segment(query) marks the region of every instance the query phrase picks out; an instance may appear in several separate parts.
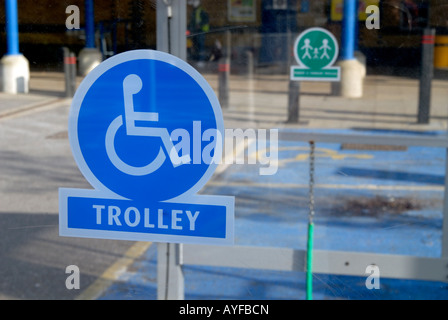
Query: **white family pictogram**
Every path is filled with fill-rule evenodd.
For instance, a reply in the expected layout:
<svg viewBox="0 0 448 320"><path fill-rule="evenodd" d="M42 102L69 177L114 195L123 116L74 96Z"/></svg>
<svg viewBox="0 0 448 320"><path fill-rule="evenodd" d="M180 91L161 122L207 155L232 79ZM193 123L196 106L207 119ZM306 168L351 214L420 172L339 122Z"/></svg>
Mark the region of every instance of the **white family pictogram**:
<svg viewBox="0 0 448 320"><path fill-rule="evenodd" d="M326 59L330 59L330 56L328 55L328 51L333 49L328 45L328 41L327 39L323 39L322 41L322 45L318 48L319 47L313 47L309 44L311 43L310 39L306 38L304 41L304 44L301 48L301 50L304 50L304 54L302 55L302 59L308 58L309 59L317 59L321 60L325 58ZM310 52L312 52L314 56L311 56Z"/></svg>

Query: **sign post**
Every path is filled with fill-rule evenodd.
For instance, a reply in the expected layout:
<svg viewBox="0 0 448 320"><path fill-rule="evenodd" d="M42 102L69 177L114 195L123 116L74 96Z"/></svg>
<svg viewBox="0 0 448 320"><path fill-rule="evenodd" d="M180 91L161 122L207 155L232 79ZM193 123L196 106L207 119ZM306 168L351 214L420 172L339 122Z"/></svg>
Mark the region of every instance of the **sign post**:
<svg viewBox="0 0 448 320"><path fill-rule="evenodd" d="M422 124L428 124L430 119L431 94L432 82L434 71L433 65L434 55L435 29L427 28L423 30L422 41L422 58L420 78L419 89L419 99L417 119L417 123Z"/></svg>
<svg viewBox="0 0 448 320"><path fill-rule="evenodd" d="M234 197L197 194L211 177L221 159L224 134L223 118L218 100L213 90L199 73L184 61L168 53L150 50L138 50L127 52L111 57L96 68L83 80L74 97L70 111L68 131L71 149L80 171L95 189L91 190L63 188L59 190L59 232L61 236L142 241L165 243L165 264L158 264L158 273L166 274L164 284L159 283L158 298L163 299L179 299L183 297L180 243L215 244L233 244Z"/></svg>
<svg viewBox="0 0 448 320"><path fill-rule="evenodd" d="M186 43L186 26L187 6L186 1L178 0L157 0L156 28L157 32L157 50L163 51L176 56L185 61L187 60ZM157 245L157 296L158 300L180 300L184 299L184 276L181 262L183 256L182 251L183 245L176 243L163 243L159 242Z"/></svg>
<svg viewBox="0 0 448 320"><path fill-rule="evenodd" d="M322 28L314 27L316 28L310 28L301 33L295 42L293 50L298 65L291 66L288 99L288 123L295 123L299 122L300 90L300 81L330 81L335 82L340 81L340 67L334 67L333 65L338 56L339 50L338 44L334 36L328 31Z"/></svg>

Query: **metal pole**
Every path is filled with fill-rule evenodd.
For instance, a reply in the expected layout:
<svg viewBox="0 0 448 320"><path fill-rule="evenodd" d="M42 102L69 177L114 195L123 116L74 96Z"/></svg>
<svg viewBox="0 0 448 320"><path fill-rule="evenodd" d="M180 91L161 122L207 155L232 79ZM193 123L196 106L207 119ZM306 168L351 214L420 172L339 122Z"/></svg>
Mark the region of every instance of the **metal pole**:
<svg viewBox="0 0 448 320"><path fill-rule="evenodd" d="M300 81L294 81L290 79L289 81L288 94L288 116L287 123L297 123L299 122L300 86ZM287 65L291 69L292 61L292 52L294 51L292 48L292 36L291 27L289 19L290 16L289 11L290 7L288 2L287 27Z"/></svg>
<svg viewBox="0 0 448 320"><path fill-rule="evenodd" d="M166 243L158 243L157 250L158 250L157 265L157 300L184 300L184 277L182 267L182 256L183 258L182 249L183 248L180 244Z"/></svg>
<svg viewBox="0 0 448 320"><path fill-rule="evenodd" d="M422 56L420 81L419 94L419 101L418 114L417 119L419 124L425 124L429 123L430 113L431 96L431 92L433 73L434 46L435 38L435 29L425 28L423 32L422 39Z"/></svg>
<svg viewBox="0 0 448 320"><path fill-rule="evenodd" d="M7 51L6 55L19 55L19 42L18 19L18 11L17 0L6 0L5 4L6 16L6 27L7 47Z"/></svg>
<svg viewBox="0 0 448 320"><path fill-rule="evenodd" d="M157 0L157 11L156 15L157 17L156 22L157 26L157 50L173 54L185 61L187 56L186 50L187 46L186 39L186 1L174 0Z"/></svg>
<svg viewBox="0 0 448 320"><path fill-rule="evenodd" d="M448 258L448 148L446 149L445 170L444 198L443 205L443 216L442 237L442 248L441 257L444 258Z"/></svg>
<svg viewBox="0 0 448 320"><path fill-rule="evenodd" d="M182 0L157 0L157 50L163 51L174 55L186 61L186 1ZM182 266L182 244L166 243L158 243L157 250L158 250L157 271L157 296L159 300L184 300L184 278Z"/></svg>

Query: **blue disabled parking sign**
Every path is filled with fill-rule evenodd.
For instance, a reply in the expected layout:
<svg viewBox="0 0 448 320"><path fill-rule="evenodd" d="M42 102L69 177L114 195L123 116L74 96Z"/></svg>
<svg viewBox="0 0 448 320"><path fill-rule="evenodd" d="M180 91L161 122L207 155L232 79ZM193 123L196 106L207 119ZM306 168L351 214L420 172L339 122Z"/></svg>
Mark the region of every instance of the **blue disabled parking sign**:
<svg viewBox="0 0 448 320"><path fill-rule="evenodd" d="M65 236L145 241L188 243L224 244L233 243L234 197L197 194L211 177L221 159L224 134L224 127L221 109L213 89L197 71L181 59L166 53L150 50L134 50L117 55L103 62L84 79L74 96L69 116L69 142L79 169L92 186L94 190L70 189L59 189L60 235Z"/></svg>

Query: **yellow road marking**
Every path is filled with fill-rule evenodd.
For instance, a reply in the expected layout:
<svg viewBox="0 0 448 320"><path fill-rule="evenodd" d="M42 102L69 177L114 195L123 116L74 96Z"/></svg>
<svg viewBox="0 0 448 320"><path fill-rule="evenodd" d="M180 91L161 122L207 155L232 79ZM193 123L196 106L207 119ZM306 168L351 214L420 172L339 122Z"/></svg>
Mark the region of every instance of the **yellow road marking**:
<svg viewBox="0 0 448 320"><path fill-rule="evenodd" d="M137 242L125 252L124 256L117 261L106 270L100 277L78 296L77 295L76 300L96 300L117 280L121 273L125 271L127 267L133 263L136 259L143 255L146 251L152 244L151 242Z"/></svg>
<svg viewBox="0 0 448 320"><path fill-rule="evenodd" d="M279 153L278 165L281 166L285 164L290 162L303 161L307 161L309 157L309 147L304 147L293 146L289 147L280 147L276 149L272 149L268 148L260 150L249 155L249 158L254 159L261 159L265 161L267 152L271 153L275 151ZM355 159L366 160L374 158L374 156L370 154L360 153L356 154L344 153L340 153L336 150L325 148L316 148L315 153L315 158L330 158L333 160L343 160L347 158L351 158ZM290 158L281 158L280 153L286 151L297 151L298 153Z"/></svg>

